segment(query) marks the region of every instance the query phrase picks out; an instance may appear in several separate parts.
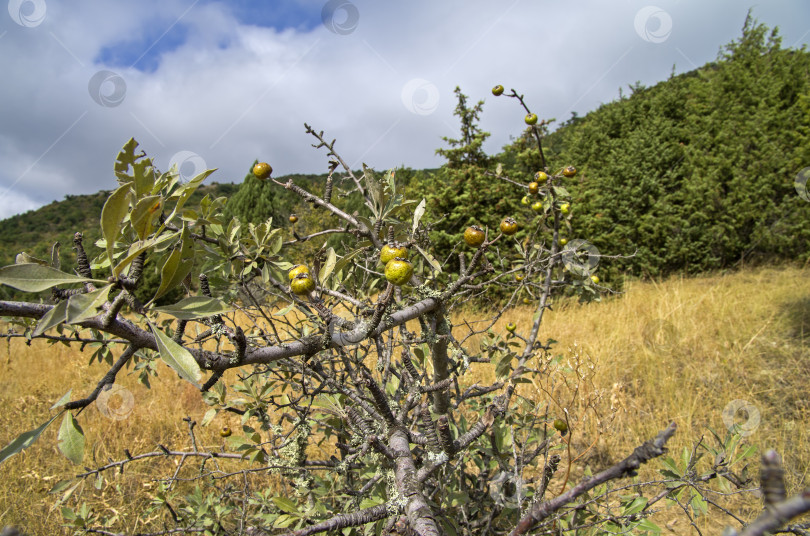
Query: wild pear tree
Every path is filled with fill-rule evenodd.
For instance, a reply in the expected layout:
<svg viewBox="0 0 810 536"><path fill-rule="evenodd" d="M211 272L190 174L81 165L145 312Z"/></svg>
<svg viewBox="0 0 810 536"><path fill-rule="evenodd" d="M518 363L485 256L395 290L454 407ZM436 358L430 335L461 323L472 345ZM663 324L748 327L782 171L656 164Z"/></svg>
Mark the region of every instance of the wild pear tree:
<svg viewBox="0 0 810 536"><path fill-rule="evenodd" d="M213 169L182 183L176 168L160 173L134 139L127 142L114 160L117 184L99 216L103 239L91 246L76 232L74 266L20 256L17 264L0 268L0 283L28 292L45 292L43 303L2 301L0 311L18 334L51 342L97 346L95 357L110 367L91 392L55 401L52 418L0 450L0 462L30 445L52 423L61 419L59 450L78 465L85 459L81 412L100 397L127 367L153 377L160 360L201 390L210 408L200 425L207 425L220 411L241 414L242 429L230 435L226 452L198 443L193 420L188 418L189 448L161 445L151 452L124 452L119 460L84 469L58 491L89 478L106 486L115 473L162 456L178 459L178 471L162 480L144 516L159 518L149 534L193 533L214 534L446 534L659 533L650 517L666 500L687 505L687 517L706 512L705 489L721 480L743 490L747 483L739 474L738 436L717 437L717 444L699 443L682 464L664 456L662 480L638 482L638 468L663 454L676 426L670 425L615 464L576 482L578 442L596 437L611 418L593 384L593 364L582 351L557 352L553 340L540 341L540 326L555 294L573 286L588 295L605 290L593 272L594 253L584 242L564 244L561 231L575 214L563 181L577 170L549 168L542 153L542 126L514 89L507 95L524 107L541 166L531 177L508 177L500 170L487 170L492 179L511 185L517 199L530 195L533 202L498 227L458 228L453 260L435 258L423 199L405 199L394 172L352 171L323 132L304 125L316 148L326 153L328 174L321 194L275 179L263 164L254 169L267 188L284 188L331 218L332 226L306 235L291 235L271 219L257 225L221 216L225 200L205 197L196 207L188 199ZM807 495L785 500L778 458L769 452L768 511L742 534L761 534L810 507ZM123 534L110 514L90 508L71 492L60 496L65 522L78 533ZM497 285L509 290L501 308L475 319L453 313ZM532 325L495 329L504 311L523 298L536 306ZM145 267L159 267L160 284L148 302L134 297ZM180 287L185 297L170 305L157 306L155 300ZM707 467L696 465L701 451L715 454ZM359 199L363 210L345 210L348 198ZM302 258L301 244L324 244ZM512 238L519 226L528 232L522 242Z"/></svg>

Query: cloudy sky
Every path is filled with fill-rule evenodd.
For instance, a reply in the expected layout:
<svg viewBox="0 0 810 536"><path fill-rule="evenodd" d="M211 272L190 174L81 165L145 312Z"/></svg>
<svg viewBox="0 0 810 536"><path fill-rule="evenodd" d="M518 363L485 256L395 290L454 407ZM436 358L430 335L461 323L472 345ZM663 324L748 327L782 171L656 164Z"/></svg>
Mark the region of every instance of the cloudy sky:
<svg viewBox="0 0 810 536"><path fill-rule="evenodd" d="M112 166L117 150L133 136L163 171L177 161L182 174L190 176L206 167L219 169L208 181L240 182L256 158L270 162L277 174L326 171L326 154L311 148L304 122L337 140L337 150L355 168L364 162L378 170L400 165L423 168L442 164L434 151L458 132L453 91L457 85L474 101L485 100L481 126L492 135L485 150L495 153L523 130L523 113L514 100L493 97L489 91L496 83L523 93L529 106L542 118L568 119L574 111L580 115L617 98L619 90L637 81L649 85L714 60L723 45L739 37L749 7L760 22L780 28L784 47L799 47L810 41L810 3L805 0L770 0L755 5L735 0L629 0L561 2L548 0L421 0L399 1L349 0L144 0L137 2L90 0L8 0L8 13L0 13L0 218L33 209L71 193L88 193L115 188Z"/></svg>

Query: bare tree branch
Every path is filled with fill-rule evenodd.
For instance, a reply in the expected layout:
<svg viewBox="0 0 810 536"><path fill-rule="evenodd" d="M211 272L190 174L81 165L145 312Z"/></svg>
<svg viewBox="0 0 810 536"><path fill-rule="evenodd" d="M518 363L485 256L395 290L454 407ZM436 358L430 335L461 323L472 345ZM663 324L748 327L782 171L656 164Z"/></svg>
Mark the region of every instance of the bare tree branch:
<svg viewBox="0 0 810 536"><path fill-rule="evenodd" d="M633 473L643 464L656 457L660 456L666 452L665 445L675 432L677 426L673 422L653 439L636 448L632 454L617 464L581 482L568 491L551 500L533 505L528 514L523 517L512 532L511 536L526 534L533 526L589 490L607 481L623 477Z"/></svg>

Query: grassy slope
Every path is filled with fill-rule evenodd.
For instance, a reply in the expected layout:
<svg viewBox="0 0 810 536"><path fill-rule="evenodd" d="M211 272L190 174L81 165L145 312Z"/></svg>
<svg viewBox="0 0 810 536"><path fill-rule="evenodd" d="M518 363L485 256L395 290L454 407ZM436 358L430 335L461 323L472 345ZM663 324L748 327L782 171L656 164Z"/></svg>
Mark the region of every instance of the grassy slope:
<svg viewBox="0 0 810 536"><path fill-rule="evenodd" d="M723 432L722 410L731 400L742 399L753 403L761 413L761 424L746 441L762 448L775 448L784 455L790 492L807 485L810 457L810 407L807 403L805 379L810 371L807 339L810 321L810 268L762 268L733 274L630 284L625 295L585 306L560 304L545 320L540 337L559 340L556 351L566 353L568 347L596 362L593 391L602 397L600 405L614 420L603 428L594 448L583 458L596 470L624 456L635 446L674 420L680 428L670 445L675 456L706 432L706 425ZM89 441L84 464L93 465L109 458L121 459L124 447L135 453L154 450L157 442L178 449L188 445L187 426L181 419L187 415L200 422L207 408L195 390L164 369L150 392L125 375L120 380L135 396L135 409L126 421L107 421L93 405L79 418ZM61 346L49 347L40 340L28 347L21 340L13 340L0 372L0 399L6 410L0 414L0 444L4 445L22 431L31 429L48 418L50 405L72 386L75 397L91 390L104 370L96 364L87 368L88 356ZM0 524L20 524L32 535L62 534L60 513L48 509L54 498L45 494L54 483L78 472L55 448L58 426L52 426L34 446L4 463L0 491ZM145 530L144 521L135 521L138 502L148 500L146 493L155 487L145 475L170 474L173 464L158 462L154 465L131 466L123 477L116 478L127 497L112 489L97 492L88 480L81 498L97 508L116 508L128 530ZM215 450L223 444L215 431L226 422L238 431L238 418L219 418L199 433L199 443ZM503 335L506 322L516 321L519 330L528 328L533 310L521 306L507 313L494 328ZM583 452L596 438L592 426L583 423L574 425L574 455ZM488 379L492 367L478 364L470 381ZM682 516L672 529L681 535L690 531ZM758 504L748 502L744 513L749 518L757 513ZM546 396L539 390L528 390L526 394L541 402ZM464 316L481 318L479 311Z"/></svg>

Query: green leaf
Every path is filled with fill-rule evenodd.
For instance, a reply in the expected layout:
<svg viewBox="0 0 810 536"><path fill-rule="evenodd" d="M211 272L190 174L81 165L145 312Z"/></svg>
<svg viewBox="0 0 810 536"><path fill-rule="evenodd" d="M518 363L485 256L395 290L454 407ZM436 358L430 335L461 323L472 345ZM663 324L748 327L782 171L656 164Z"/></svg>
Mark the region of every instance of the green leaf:
<svg viewBox="0 0 810 536"><path fill-rule="evenodd" d="M754 445L748 445L742 453L731 462L730 466L734 466L741 461L749 457L754 455L757 451L757 447Z"/></svg>
<svg viewBox="0 0 810 536"><path fill-rule="evenodd" d="M190 222L195 222L199 219L201 219L199 214L195 210L191 209L184 209L180 217L184 220ZM208 221L203 219L200 221L204 223Z"/></svg>
<svg viewBox="0 0 810 536"><path fill-rule="evenodd" d="M553 190L555 194L558 198L560 197L569 198L570 194L564 187L560 186L552 186Z"/></svg>
<svg viewBox="0 0 810 536"><path fill-rule="evenodd" d="M399 387L400 384L398 376L392 376L390 381L385 384L385 390L393 399Z"/></svg>
<svg viewBox="0 0 810 536"><path fill-rule="evenodd" d="M165 222L171 222L175 216L179 213L185 204L204 180L206 178L216 170L214 169L210 169L204 171L193 178L180 188L180 196L171 214L166 218Z"/></svg>
<svg viewBox="0 0 810 536"><path fill-rule="evenodd" d="M57 270L61 270L61 260L60 256L61 244L57 241L52 245L51 252L51 261L50 266Z"/></svg>
<svg viewBox="0 0 810 536"><path fill-rule="evenodd" d="M512 354L507 353L500 358L497 364L495 373L498 380L504 379L510 375L512 371L512 362L513 358ZM493 359L497 359L497 356L493 356Z"/></svg>
<svg viewBox="0 0 810 536"><path fill-rule="evenodd" d="M168 314L182 320L192 320L212 316L234 310L224 302L216 298L201 296L194 296L185 298L174 304L160 307L155 307L154 311Z"/></svg>
<svg viewBox="0 0 810 536"><path fill-rule="evenodd" d="M396 193L395 170L391 169L386 172L386 180L392 196L396 194Z"/></svg>
<svg viewBox="0 0 810 536"><path fill-rule="evenodd" d="M192 268L194 257L194 244L187 229L184 224L181 234L181 239L180 246L174 249L169 256L161 271L161 283L155 295L151 301L153 302L166 293L180 284L183 279L189 274Z"/></svg>
<svg viewBox="0 0 810 536"><path fill-rule="evenodd" d="M661 528L650 520L645 518L641 520L637 526L637 528L651 532L656 534L660 534Z"/></svg>
<svg viewBox="0 0 810 536"><path fill-rule="evenodd" d="M291 303L291 304L277 312L273 313L273 316L282 316L282 317L289 313L294 307L294 303Z"/></svg>
<svg viewBox="0 0 810 536"><path fill-rule="evenodd" d="M296 516L300 516L297 506L293 501L285 497L273 497L272 500L277 507L282 511L288 514L291 514Z"/></svg>
<svg viewBox="0 0 810 536"><path fill-rule="evenodd" d="M296 522L298 518L285 514L281 514L276 520L274 524L274 528L286 528L290 525Z"/></svg>
<svg viewBox="0 0 810 536"><path fill-rule="evenodd" d="M414 245L419 252L428 263L435 272L440 273L442 272L440 263L429 253L421 248L421 247L415 244Z"/></svg>
<svg viewBox="0 0 810 536"><path fill-rule="evenodd" d="M511 447L512 442L509 428L505 426L494 426L493 430L495 437L498 450L502 452L510 447Z"/></svg>
<svg viewBox="0 0 810 536"><path fill-rule="evenodd" d="M738 444L742 438L742 436L736 433L730 433L724 445L725 451L727 453L733 453L736 449Z"/></svg>
<svg viewBox="0 0 810 536"><path fill-rule="evenodd" d="M694 490L692 498L690 502L692 508L696 515L704 515L708 513L708 504L698 492Z"/></svg>
<svg viewBox="0 0 810 536"><path fill-rule="evenodd" d="M65 490L69 488L72 484L76 485L75 479L64 479L56 483L47 493L52 494L60 493Z"/></svg>
<svg viewBox="0 0 810 536"><path fill-rule="evenodd" d="M344 410L343 409L339 399L337 396L329 395L320 395L311 403L312 407L328 409L328 413L342 414Z"/></svg>
<svg viewBox="0 0 810 536"><path fill-rule="evenodd" d="M139 144L134 138L130 138L118 153L114 167L115 175L123 182L132 181L132 177L126 174L130 165L134 164L135 160L141 156L135 156L135 150Z"/></svg>
<svg viewBox="0 0 810 536"><path fill-rule="evenodd" d="M274 229L271 234L272 240L273 240L270 246L270 255L276 255L282 249L283 243L283 238L281 233L276 233L281 229Z"/></svg>
<svg viewBox="0 0 810 536"><path fill-rule="evenodd" d="M66 273L48 266L33 263L6 265L0 269L0 283L27 292L39 292L58 285L88 282L103 284L108 282L85 278L75 275Z"/></svg>
<svg viewBox="0 0 810 536"><path fill-rule="evenodd" d="M26 264L33 263L38 264L46 266L50 264L44 260L39 259L30 255L25 252L20 252L15 258L15 264Z"/></svg>
<svg viewBox="0 0 810 536"><path fill-rule="evenodd" d="M470 502L470 496L466 492L462 491L457 491L453 492L449 492L445 498L445 499L452 507L456 507L460 505L466 504Z"/></svg>
<svg viewBox="0 0 810 536"><path fill-rule="evenodd" d="M388 207L386 207L385 218L387 219L393 217L399 213L403 212L407 212L408 209L418 203L414 200L403 201L402 196L398 195L388 202Z"/></svg>
<svg viewBox="0 0 810 536"><path fill-rule="evenodd" d="M335 264L334 271L339 272L345 268L351 261L354 258L361 254L366 249L363 247L359 247L348 253L343 257Z"/></svg>
<svg viewBox="0 0 810 536"><path fill-rule="evenodd" d="M199 388L199 381L201 377L201 371L198 364L190 352L169 337L150 322L149 325L155 337L161 359L168 365L177 372L180 376Z"/></svg>
<svg viewBox="0 0 810 536"><path fill-rule="evenodd" d="M201 422L201 426L207 426L213 419L217 414L217 410L214 408L210 408L205 414Z"/></svg>
<svg viewBox="0 0 810 536"><path fill-rule="evenodd" d="M121 228L122 223L126 216L129 208L130 198L130 184L125 184L116 189L109 197L106 201L102 210L100 222L103 236L106 242L106 246L108 258L112 260L115 241Z"/></svg>
<svg viewBox="0 0 810 536"><path fill-rule="evenodd" d="M427 199L423 198L414 211L413 219L412 232L413 235L416 231L420 221L425 212L426 208L426 200Z"/></svg>
<svg viewBox="0 0 810 536"><path fill-rule="evenodd" d="M153 238L143 241L138 241L131 245L125 257L115 267L113 271L114 276L119 276L126 267L139 255L143 252L153 247L159 246L165 242L177 237L177 233L166 233L157 238Z"/></svg>
<svg viewBox="0 0 810 536"><path fill-rule="evenodd" d="M646 497L636 497L631 503L627 505L624 509L623 515L629 515L637 513L641 511L646 505L648 501Z"/></svg>
<svg viewBox="0 0 810 536"><path fill-rule="evenodd" d="M32 445L52 422L58 418L61 412L56 415L37 428L23 433L18 436L10 443L0 451L0 463Z"/></svg>
<svg viewBox="0 0 810 536"><path fill-rule="evenodd" d="M77 465L82 463L84 452L85 438L82 429L76 420L70 412L65 412L58 436L59 443L58 446L60 452L72 462Z"/></svg>
<svg viewBox="0 0 810 536"><path fill-rule="evenodd" d="M380 497L368 497L363 499L360 503L359 508L364 509L369 508L383 503L385 501Z"/></svg>
<svg viewBox="0 0 810 536"><path fill-rule="evenodd" d="M60 398L50 409L53 410L58 408L64 405L70 401L70 397L72 390L71 388L67 393Z"/></svg>
<svg viewBox="0 0 810 536"><path fill-rule="evenodd" d="M174 167L168 171L161 173L157 178L150 193L155 194L164 190L171 193L169 198L176 201L176 200L181 192L181 188L175 189L175 187L179 182L181 177ZM173 168L176 172L171 172Z"/></svg>
<svg viewBox="0 0 810 536"><path fill-rule="evenodd" d="M49 329L61 323L65 322L66 318L68 302L64 300L58 303L41 318L32 334L32 337L36 337L42 334Z"/></svg>
<svg viewBox="0 0 810 536"><path fill-rule="evenodd" d="M262 282L266 285L268 285L270 280L270 275L271 277L269 266L268 268L268 263L264 263L262 267Z"/></svg>
<svg viewBox="0 0 810 536"><path fill-rule="evenodd" d="M159 212L162 206L163 201L161 196L148 196L139 200L133 209L130 215L130 220L133 228L136 232L140 240L145 240L151 233L152 223L155 217Z"/></svg>
<svg viewBox="0 0 810 536"><path fill-rule="evenodd" d="M90 293L71 296L67 302L66 322L70 324L77 323L97 315L100 307L107 301L108 295L113 285L109 284Z"/></svg>
<svg viewBox="0 0 810 536"><path fill-rule="evenodd" d="M156 173L152 166L152 162L150 158L142 158L146 153L141 153L132 164L136 195L139 199L146 194L151 192L155 183Z"/></svg>
<svg viewBox="0 0 810 536"><path fill-rule="evenodd" d="M67 521L71 522L76 520L77 517L75 513L72 508L63 506L61 509L61 514L63 518Z"/></svg>
<svg viewBox="0 0 810 536"><path fill-rule="evenodd" d="M677 466L674 460L669 457L665 457L660 460L662 464L668 470L672 473L678 478L682 477L682 472Z"/></svg>
<svg viewBox="0 0 810 536"><path fill-rule="evenodd" d="M336 265L336 255L334 250L331 246L327 252L327 257L326 261L320 270L319 275L319 280L322 286L326 286L326 281L333 272Z"/></svg>
<svg viewBox="0 0 810 536"><path fill-rule="evenodd" d="M373 210L375 217L379 218L381 215L381 210L384 204L384 190L382 185L374 176L372 169L367 167L365 164L362 164L367 191L369 192L374 205Z"/></svg>
<svg viewBox="0 0 810 536"><path fill-rule="evenodd" d="M459 532L456 521L451 518L445 516L441 518L441 523L445 533L449 536L458 536Z"/></svg>

